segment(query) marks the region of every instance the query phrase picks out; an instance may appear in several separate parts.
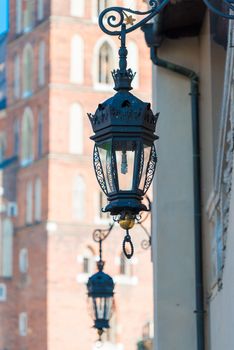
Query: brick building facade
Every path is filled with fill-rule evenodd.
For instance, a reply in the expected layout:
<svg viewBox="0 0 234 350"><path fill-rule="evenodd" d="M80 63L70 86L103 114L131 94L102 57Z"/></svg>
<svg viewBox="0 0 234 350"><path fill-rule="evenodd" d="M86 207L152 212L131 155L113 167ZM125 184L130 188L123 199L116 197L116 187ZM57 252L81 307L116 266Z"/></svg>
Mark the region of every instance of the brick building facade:
<svg viewBox="0 0 234 350"><path fill-rule="evenodd" d="M92 152L93 144L89 139L91 131L86 113L95 111L97 104L113 94L109 71L117 65L118 39L108 37L102 33L97 24L98 11L112 2L108 1L74 0L15 0L10 2L10 25L7 48L7 108L0 111L1 183L1 267L0 290L0 350L7 350L74 350L93 350L96 338L86 301L86 282L90 273L94 273L97 247L92 240L92 233L95 228L108 226L109 218L99 212L105 200L97 184L92 165ZM107 262L105 270L116 279L116 309L112 318L112 328L105 338L106 342L103 349L122 349L135 350L144 326L152 319L152 290L150 250L142 250L140 244L145 237L144 232L140 227L135 228L133 236L137 252L130 263L121 258L121 241L124 233L116 227L104 245L104 258ZM135 83L135 93L143 100L150 101L151 75L149 68L148 52L141 31L129 35L129 61L139 73ZM139 8L146 5L139 0L136 4ZM124 4L121 0L112 3Z"/></svg>

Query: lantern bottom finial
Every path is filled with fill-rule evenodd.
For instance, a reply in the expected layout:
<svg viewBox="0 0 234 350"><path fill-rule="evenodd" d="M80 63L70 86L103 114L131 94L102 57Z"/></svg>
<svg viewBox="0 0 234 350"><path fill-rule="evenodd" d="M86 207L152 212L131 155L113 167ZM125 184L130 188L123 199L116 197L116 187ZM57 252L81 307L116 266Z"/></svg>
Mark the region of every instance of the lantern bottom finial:
<svg viewBox="0 0 234 350"><path fill-rule="evenodd" d="M132 215L128 213L122 218L120 218L119 222L118 222L121 228L126 229L124 230L128 230L134 227L135 223L135 216Z"/></svg>

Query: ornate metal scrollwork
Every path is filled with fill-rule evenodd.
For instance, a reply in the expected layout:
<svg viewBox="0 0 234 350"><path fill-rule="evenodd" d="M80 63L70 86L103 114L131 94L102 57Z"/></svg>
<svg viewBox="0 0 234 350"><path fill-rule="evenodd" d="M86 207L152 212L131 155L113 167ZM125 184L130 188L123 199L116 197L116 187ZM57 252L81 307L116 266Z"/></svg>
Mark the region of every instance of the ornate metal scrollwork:
<svg viewBox="0 0 234 350"><path fill-rule="evenodd" d="M146 173L146 177L144 185L143 193L145 194L149 188L152 182L154 175L156 167L157 160L157 156L155 146L153 145L151 149L150 158L147 168Z"/></svg>
<svg viewBox="0 0 234 350"><path fill-rule="evenodd" d="M144 217L140 216L138 221L137 222L138 225L140 225L147 237L148 238L143 239L141 243L141 245L142 249L147 250L151 245L151 235L150 233L144 225L144 223L148 218L151 213L151 202L150 198L146 195L145 196L146 201L147 199L148 205L149 210L146 212L145 213Z"/></svg>
<svg viewBox="0 0 234 350"><path fill-rule="evenodd" d="M132 26L126 29L126 34L131 32L140 27L146 23L164 8L171 0L149 0L149 4L152 8L147 11L135 11L129 8L119 7L111 7L106 9L100 14L99 19L99 25L103 32L109 35L120 36L122 30L122 26L126 21L126 24L131 24ZM147 16L141 20L135 24L133 24L136 19L133 19L131 14L142 16ZM110 28L114 29L119 28L118 30L111 30Z"/></svg>
<svg viewBox="0 0 234 350"><path fill-rule="evenodd" d="M111 224L110 224L109 228L105 229L97 229L93 231L93 240L98 243L101 241L105 240L109 235L114 226L114 223L113 223Z"/></svg>
<svg viewBox="0 0 234 350"><path fill-rule="evenodd" d="M104 175L100 158L99 152L97 146L94 147L93 157L93 161L96 177L101 188L106 195L108 194L106 183L104 176Z"/></svg>
<svg viewBox="0 0 234 350"><path fill-rule="evenodd" d="M109 35L117 36L121 35L123 23L132 25L125 30L126 34L131 32L142 26L148 22L165 8L171 1L169 0L149 0L149 4L151 8L147 11L141 11L133 10L129 8L119 7L110 7L106 9L100 14L99 19L99 25L103 32ZM234 19L234 14L230 13L230 12L234 11L234 0L221 0L220 6L226 5L227 11L226 13L217 8L213 3L213 0L203 0L206 6L213 12L222 17L229 19ZM134 24L136 20L131 14L139 16L146 16Z"/></svg>

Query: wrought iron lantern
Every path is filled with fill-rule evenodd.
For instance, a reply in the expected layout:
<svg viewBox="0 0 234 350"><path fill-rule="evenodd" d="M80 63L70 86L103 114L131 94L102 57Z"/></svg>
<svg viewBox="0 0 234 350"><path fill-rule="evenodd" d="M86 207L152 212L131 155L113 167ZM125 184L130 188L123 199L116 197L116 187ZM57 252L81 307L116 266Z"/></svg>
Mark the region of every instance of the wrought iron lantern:
<svg viewBox="0 0 234 350"><path fill-rule="evenodd" d="M99 239L99 250L100 256L99 260L97 264L98 272L91 276L88 281L87 286L88 291L89 305L92 317L94 321L94 328L96 328L99 336L100 341L104 330L110 328L109 321L112 315L113 306L114 288L114 283L112 277L107 274L103 272L104 262L102 259L102 241L103 239L101 235Z"/></svg>
<svg viewBox="0 0 234 350"><path fill-rule="evenodd" d="M89 115L94 134L91 138L95 143L93 157L94 167L97 179L101 188L106 195L109 202L109 204L102 210L118 217L119 224L125 229L129 229L134 225L135 219L139 212L149 210L142 202L143 197L149 188L154 176L157 158L154 142L157 138L155 131L158 115L154 115L151 109L150 103L145 103L130 93L131 85L134 75L131 69L127 69L127 50L125 46L125 27L124 23L121 35L121 47L119 51L120 60L119 68L111 73L115 83L114 89L118 92L115 95L99 105L94 115L90 114Z"/></svg>
<svg viewBox="0 0 234 350"><path fill-rule="evenodd" d="M117 92L114 96L100 104L94 114L88 114L94 134L91 138L95 143L93 157L94 167L97 179L102 190L106 194L109 204L102 210L114 216L122 228L126 229L126 234L123 244L124 253L129 259L133 254L133 246L129 232L139 218L139 212L149 210L141 201L149 188L154 176L157 159L154 142L157 138L155 131L158 114L154 115L149 104L142 101L130 93L132 80L135 74L127 66L126 34L131 32L142 26L158 14L171 3L171 0L148 0L149 9L143 12L121 7L113 7L107 8L99 15L99 26L107 35L118 36L121 40L121 46L119 52L119 69L113 71L112 74L115 84L114 88ZM219 7L215 7L216 1L212 0L203 0L207 7L213 12L228 19L234 19L234 0L222 0ZM127 252L126 244L130 244L130 253ZM133 15L137 16L141 20L136 20Z"/></svg>

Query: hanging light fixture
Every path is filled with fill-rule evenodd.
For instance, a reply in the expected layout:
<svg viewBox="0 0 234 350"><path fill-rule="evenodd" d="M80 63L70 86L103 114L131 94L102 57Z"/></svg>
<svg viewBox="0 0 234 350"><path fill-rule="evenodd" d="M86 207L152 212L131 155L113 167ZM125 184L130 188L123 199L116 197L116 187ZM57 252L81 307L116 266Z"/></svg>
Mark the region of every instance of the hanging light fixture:
<svg viewBox="0 0 234 350"><path fill-rule="evenodd" d="M88 114L94 133L91 138L95 143L93 157L93 161L95 173L100 186L103 191L107 196L109 203L102 211L111 213L119 223L121 227L127 230L126 241L132 245L129 238L128 230L132 228L140 212L149 210L142 202L143 198L150 186L154 175L157 160L154 142L157 138L155 131L158 114L154 115L151 109L150 103L145 103L130 93L131 88L131 83L135 75L131 69L127 69L127 50L125 44L126 25L123 23L121 34L121 46L119 52L119 69L112 72L112 74L115 84L114 88L117 92L114 96L99 105L94 115ZM126 255L133 255L130 252Z"/></svg>
<svg viewBox="0 0 234 350"><path fill-rule="evenodd" d="M98 272L90 277L87 284L88 296L89 307L94 323L93 327L97 330L99 337L99 341L101 341L101 337L104 331L105 330L110 328L109 321L112 315L114 304L113 300L114 296L114 284L113 280L111 276L103 272L104 265L104 261L102 259L102 242L104 238L100 230L99 243L99 260L97 264Z"/></svg>

